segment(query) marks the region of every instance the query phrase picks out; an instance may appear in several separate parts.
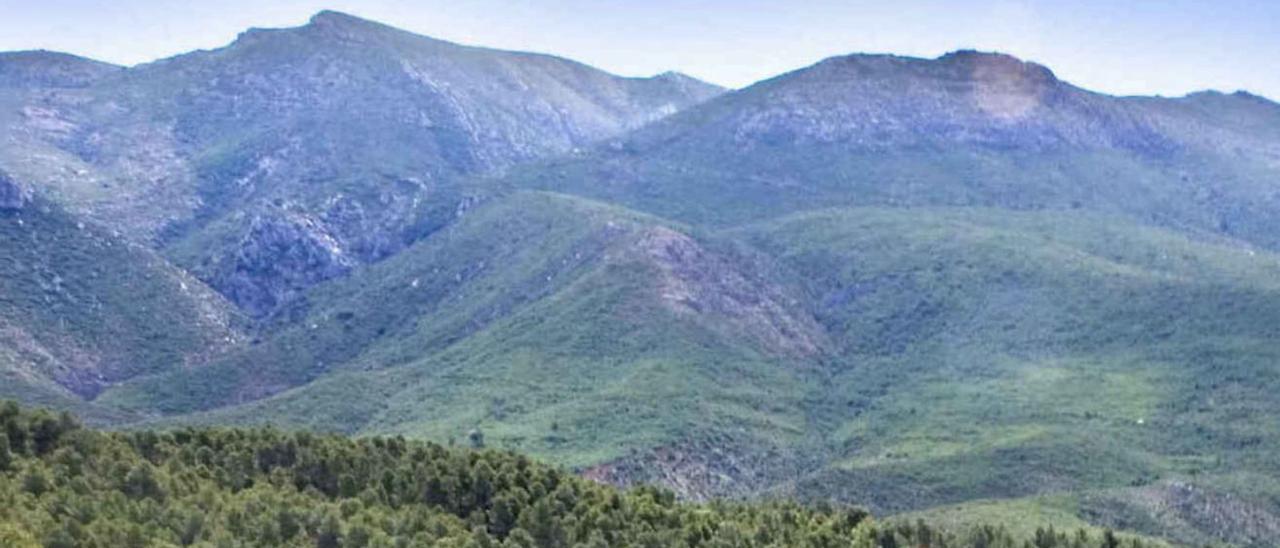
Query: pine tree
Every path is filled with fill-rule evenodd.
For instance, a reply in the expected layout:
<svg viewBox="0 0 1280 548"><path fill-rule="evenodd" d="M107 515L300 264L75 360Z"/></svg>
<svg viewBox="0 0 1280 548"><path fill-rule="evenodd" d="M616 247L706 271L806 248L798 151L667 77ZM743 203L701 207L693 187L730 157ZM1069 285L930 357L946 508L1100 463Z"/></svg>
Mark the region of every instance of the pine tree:
<svg viewBox="0 0 1280 548"><path fill-rule="evenodd" d="M325 520L316 538L316 548L342 548L342 543L343 537L341 524L336 514L330 513L325 517Z"/></svg>
<svg viewBox="0 0 1280 548"><path fill-rule="evenodd" d="M13 460L13 456L10 450L10 445L8 436L0 432L0 473L9 470L12 465Z"/></svg>
<svg viewBox="0 0 1280 548"><path fill-rule="evenodd" d="M518 520L519 527L529 533L538 548L560 548L567 545L565 532L562 527L560 520L555 516L548 498L541 498L529 510L522 512Z"/></svg>
<svg viewBox="0 0 1280 548"><path fill-rule="evenodd" d="M1104 532L1102 548L1119 548L1120 542L1112 530L1109 529Z"/></svg>
<svg viewBox="0 0 1280 548"><path fill-rule="evenodd" d="M134 467L127 473L122 490L125 494L135 499L150 498L161 501L164 497L164 492L155 476L155 472L152 466L146 462L142 462Z"/></svg>

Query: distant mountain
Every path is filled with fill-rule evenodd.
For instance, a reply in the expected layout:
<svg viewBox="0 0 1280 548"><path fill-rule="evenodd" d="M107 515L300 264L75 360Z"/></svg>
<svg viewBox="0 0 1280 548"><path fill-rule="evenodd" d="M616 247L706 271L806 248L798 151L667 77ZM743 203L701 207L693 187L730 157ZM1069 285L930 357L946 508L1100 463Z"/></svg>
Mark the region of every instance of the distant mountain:
<svg viewBox="0 0 1280 548"><path fill-rule="evenodd" d="M520 181L529 186L584 194L685 221L730 225L813 208L835 206L988 206L1020 210L1081 209L1112 213L1174 229L1229 236L1273 249L1280 248L1280 198L1271 187L1280 170L1280 106L1250 95L1201 94L1180 99L1110 97L1062 83L1047 68L1000 54L958 52L932 60L880 55L856 55L834 58L724 96L604 145L581 157L530 170Z"/></svg>
<svg viewBox="0 0 1280 548"><path fill-rule="evenodd" d="M26 78L41 87L59 88L29 96L15 107L19 117L5 127L19 144L0 163L48 188L61 203L139 241L150 242L250 312L261 316L301 288L390 254L451 220L482 194L455 186L459 176L494 172L523 161L568 152L674 112L718 94L720 89L674 73L647 79L620 78L562 58L461 46L420 36L339 13L323 12L299 29L250 30L225 49L197 52L121 71L106 79ZM41 59L0 59L0 78L10 72L37 73ZM50 56L43 70L54 76L68 72L66 58Z"/></svg>

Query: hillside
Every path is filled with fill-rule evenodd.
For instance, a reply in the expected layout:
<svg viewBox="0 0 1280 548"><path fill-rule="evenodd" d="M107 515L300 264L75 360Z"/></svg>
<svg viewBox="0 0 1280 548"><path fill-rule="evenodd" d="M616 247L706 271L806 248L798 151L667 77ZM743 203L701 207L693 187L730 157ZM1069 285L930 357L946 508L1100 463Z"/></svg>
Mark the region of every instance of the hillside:
<svg viewBox="0 0 1280 548"><path fill-rule="evenodd" d="M13 90L55 89L77 88L89 86L123 69L116 66L63 53L47 51L21 51L19 52L0 52L0 87Z"/></svg>
<svg viewBox="0 0 1280 548"><path fill-rule="evenodd" d="M170 265L150 251L71 217L0 171L0 376L0 396L29 402L75 408L95 417L102 415L120 418L120 414L84 404L107 386L135 376L202 363L209 356L236 345L240 323L233 307L190 275Z"/></svg>
<svg viewBox="0 0 1280 548"><path fill-rule="evenodd" d="M176 420L209 424L269 423L367 433L394 433L434 439L459 438L479 426L495 445L536 452L565 464L588 465L622 457L626 452L724 432L740 432L734 446L756 462L736 467L750 476L690 487L689 495L742 491L735 483L762 483L761 476L786 470L763 457L771 452L798 458L787 446L802 444L806 435L801 399L813 374L804 362L823 355L827 342L821 328L789 293L794 289L772 281L769 271L731 248L689 237L677 226L606 205L542 193L518 193L474 211L459 222L394 257L309 291L290 320L250 349L199 369L142 379L110 390L98 401L142 412L183 413L273 396L249 405Z"/></svg>
<svg viewBox="0 0 1280 548"><path fill-rule="evenodd" d="M187 429L169 433L104 434L80 429L71 417L21 411L10 403L0 408L0 542L9 547L74 546L215 545L353 547L427 546L557 548L574 546L803 547L985 546L1012 547L1024 539L978 523L959 536L924 524L880 525L857 508L831 507L813 509L782 503L696 505L676 502L669 492L652 489L621 491L601 486L507 452L453 449L396 438L352 439L264 430ZM1044 529L1033 534L1039 547L1134 548L1159 545L1106 532L1056 533Z"/></svg>
<svg viewBox="0 0 1280 548"><path fill-rule="evenodd" d="M459 176L499 171L514 164L583 147L714 96L720 89L674 73L646 79L621 78L574 62L550 56L467 47L420 36L337 12L323 12L298 29L251 29L226 48L196 52L117 72L86 87L57 88L32 94L7 109L14 118L3 126L17 143L0 156L0 165L44 188L69 209L161 249L163 253L254 315L267 315L302 288L342 274L355 265L382 259L443 225L484 194L458 185Z"/></svg>
<svg viewBox="0 0 1280 548"><path fill-rule="evenodd" d="M854 209L807 213L735 231L776 256L807 281L816 317L843 346L842 359L828 382L824 418L834 452L829 467L784 489L802 496L856 498L878 512L912 510L979 498L1006 499L1061 493L1079 499L1078 516L1157 534L1169 534L1175 521L1193 521L1202 531L1179 540L1198 543L1220 538L1211 520L1253 519L1258 537L1231 540L1246 543L1274 537L1277 531L1276 484L1269 480L1279 437L1269 418L1280 410L1269 389L1277 383L1269 341L1275 337L1277 255L1223 243L1203 241L1110 218L1078 214L1023 213L967 208L926 210ZM1181 484L1198 491L1201 507L1174 504ZM1238 504L1234 517L1207 515Z"/></svg>
<svg viewBox="0 0 1280 548"><path fill-rule="evenodd" d="M1004 509L1049 507L1045 524L1095 523L1196 543L1225 539L1245 544L1280 534L1280 486L1270 479L1280 434L1267 418L1278 412L1269 345L1280 319L1280 256L1222 240L1202 240L1106 216L971 208L822 210L718 233L699 232L606 205L551 194L518 193L484 207L398 256L310 291L287 323L248 352L195 371L179 371L114 387L98 401L119 409L176 414L167 424L267 424L449 440L480 430L492 445L531 453L611 483L659 482L690 498L774 493L814 500L840 498L888 515L991 498L987 521ZM655 235L665 244L653 255Z"/></svg>

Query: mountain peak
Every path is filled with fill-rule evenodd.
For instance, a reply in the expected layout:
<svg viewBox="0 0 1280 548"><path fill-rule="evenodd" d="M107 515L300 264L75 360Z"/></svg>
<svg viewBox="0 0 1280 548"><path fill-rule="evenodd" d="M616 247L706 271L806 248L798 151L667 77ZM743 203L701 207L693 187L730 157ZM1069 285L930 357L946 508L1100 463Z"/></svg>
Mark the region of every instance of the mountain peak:
<svg viewBox="0 0 1280 548"><path fill-rule="evenodd" d="M82 87L90 84L105 75L123 69L117 66L66 53L46 50L29 50L25 51L0 52L0 85L32 85L58 87Z"/></svg>
<svg viewBox="0 0 1280 548"><path fill-rule="evenodd" d="M323 40L332 40L361 43L382 43L388 40L394 41L411 40L426 43L440 44L449 42L400 28L381 22L334 10L322 10L311 17L306 25L296 28L304 34Z"/></svg>
<svg viewBox="0 0 1280 548"><path fill-rule="evenodd" d="M377 41L383 38L399 34L410 35L424 39L434 40L427 37L421 37L388 25L342 12L330 10L323 10L310 17L307 23L301 26L278 28L274 27L266 28L252 27L241 33L234 44L255 44L265 40L270 40L284 36L307 36L313 39L328 42L362 42Z"/></svg>
<svg viewBox="0 0 1280 548"><path fill-rule="evenodd" d="M381 25L372 21L342 12L331 10L322 10L311 17L307 24L311 26L329 26L342 25L346 26L357 25Z"/></svg>
<svg viewBox="0 0 1280 548"><path fill-rule="evenodd" d="M949 62L993 62L1006 63L1011 65L1018 64L1028 64L1028 62L1010 54L994 51L985 51L973 49L958 49L946 53L938 57L936 61Z"/></svg>
<svg viewBox="0 0 1280 548"><path fill-rule="evenodd" d="M652 77L653 79L662 80L680 81L699 80L682 72L674 71L665 71Z"/></svg>
<svg viewBox="0 0 1280 548"><path fill-rule="evenodd" d="M1048 67L1032 62L1023 60L1008 54L997 52L987 52L968 49L953 51L936 58L937 62L965 68L976 78L981 77L994 77L1007 78L1011 76L1016 76L1045 83L1058 82L1057 77Z"/></svg>
<svg viewBox="0 0 1280 548"><path fill-rule="evenodd" d="M1218 100L1239 101L1256 104L1271 106L1280 106L1278 103L1264 96L1258 95L1243 89L1232 92L1225 92L1220 90L1210 89L1195 91L1186 94L1181 98L1189 100Z"/></svg>
<svg viewBox="0 0 1280 548"><path fill-rule="evenodd" d="M725 88L678 71L668 71L653 76L647 79L652 82L662 83L676 89L683 90L699 98L699 102L724 92Z"/></svg>
<svg viewBox="0 0 1280 548"><path fill-rule="evenodd" d="M1021 82L1029 84L1048 85L1058 83L1058 79L1050 69L1037 63L1022 60L1009 54L966 49L953 51L933 59L885 54L856 53L829 58L810 68L819 68L819 74L839 74L851 70L865 77L877 76L960 79L978 81ZM810 69L801 69L797 74L803 74Z"/></svg>
<svg viewBox="0 0 1280 548"><path fill-rule="evenodd" d="M1234 98L1268 106L1280 106L1274 101L1268 97L1259 95L1246 90L1240 89L1230 94Z"/></svg>

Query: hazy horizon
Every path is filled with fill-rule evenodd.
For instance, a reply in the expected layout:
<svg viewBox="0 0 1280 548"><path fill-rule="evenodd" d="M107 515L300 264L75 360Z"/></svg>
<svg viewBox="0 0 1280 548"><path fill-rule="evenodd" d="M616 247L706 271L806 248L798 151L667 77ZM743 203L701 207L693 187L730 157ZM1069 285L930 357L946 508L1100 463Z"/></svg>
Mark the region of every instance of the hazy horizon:
<svg viewBox="0 0 1280 548"><path fill-rule="evenodd" d="M1191 1L1113 3L1089 0L1066 6L1044 1L916 1L889 6L882 3L817 1L795 10L780 2L686 2L666 0L637 5L623 2L480 0L460 5L436 0L289 0L262 5L245 0L183 5L153 0L123 0L106 6L85 0L51 0L40 3L0 0L0 51L46 49L128 66L166 58L192 50L222 48L249 27L272 28L299 26L320 10L336 10L420 34L469 45L545 53L573 59L624 76L646 76L672 70L735 89L839 54L882 53L931 58L958 49L997 51L1048 66L1061 78L1088 89L1118 95L1180 96L1200 90L1243 91L1280 99L1280 71L1258 69L1280 62L1280 33L1273 28L1280 19L1280 4L1233 0L1212 3Z"/></svg>

